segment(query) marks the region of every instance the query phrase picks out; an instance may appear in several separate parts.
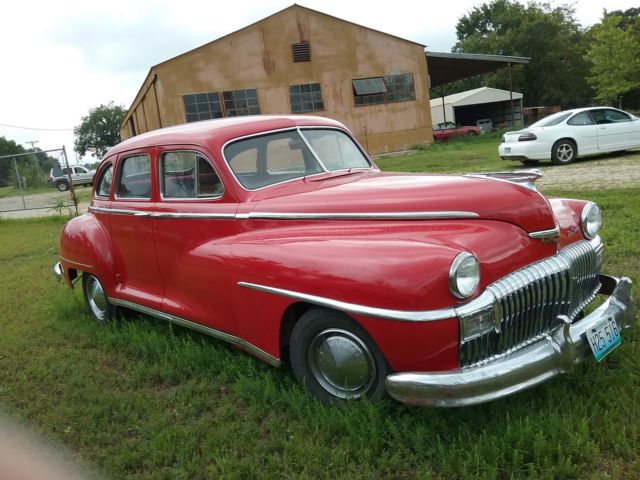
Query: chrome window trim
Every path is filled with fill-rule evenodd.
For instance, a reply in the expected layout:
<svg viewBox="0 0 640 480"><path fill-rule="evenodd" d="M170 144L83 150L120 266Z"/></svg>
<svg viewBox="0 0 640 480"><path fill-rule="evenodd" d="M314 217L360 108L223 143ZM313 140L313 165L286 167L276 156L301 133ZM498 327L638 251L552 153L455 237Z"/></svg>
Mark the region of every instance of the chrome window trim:
<svg viewBox="0 0 640 480"><path fill-rule="evenodd" d="M114 199L118 201L143 201L150 202L153 195L152 168L152 159L150 154L145 152L141 152L137 153L134 153L128 156L124 156L118 160L117 182L114 183ZM124 164L127 159L137 157L139 156L146 156L149 160L150 169L149 173L150 177L150 193L148 197L121 197L117 194L122 178L123 171L122 170Z"/></svg>
<svg viewBox="0 0 640 480"><path fill-rule="evenodd" d="M318 296L299 292L246 282L240 281L238 286L287 297L312 303L318 305L365 316L392 320L414 322L428 322L456 318L456 311L452 308L436 310L418 311L405 311L365 306Z"/></svg>
<svg viewBox="0 0 640 480"><path fill-rule="evenodd" d="M350 169L335 170L331 171L326 170L321 172L285 180L276 183L253 189L246 188L240 181L231 167L225 154L225 150L228 145L235 142L255 137L290 131L299 131L305 129L330 129L339 131L348 135L347 131L341 128L333 126L294 126L260 132L238 137L227 141L221 146L221 154L227 168L239 186L244 190L248 192L254 192L295 181L307 178L311 178L329 173L345 171L349 171ZM356 145L370 164L370 168L358 167L359 170L378 172L379 170L358 143L356 141ZM318 163L324 168L322 162ZM317 158L312 149L312 154ZM303 140L307 143L303 135Z"/></svg>
<svg viewBox="0 0 640 480"><path fill-rule="evenodd" d="M236 345L240 346L257 357L274 366L278 367L282 363L279 359L241 338L200 324L163 312L132 302L116 298L108 297L108 301L115 305L124 307L182 326L208 335L220 340Z"/></svg>
<svg viewBox="0 0 640 480"><path fill-rule="evenodd" d="M108 166L104 167L100 174L99 181L94 184L95 188L94 193L94 197L103 200L109 200L111 193L111 188L114 188L113 175L112 171L112 184L110 187L108 195L100 195L99 192L100 183L101 183L108 169L111 168L112 170L115 169L115 162L111 159Z"/></svg>
<svg viewBox="0 0 640 480"><path fill-rule="evenodd" d="M217 200L223 197L225 192L225 188L221 178L213 164L207 156L198 150L190 149L178 149L174 150L170 149L160 151L158 157L158 176L160 199L166 202L206 202L210 200ZM162 162L162 156L167 153L172 153L175 152L192 152L203 157L209 164L218 178L223 189L222 194L215 196L198 197L178 198L166 198L163 194L163 186L162 177L163 173Z"/></svg>

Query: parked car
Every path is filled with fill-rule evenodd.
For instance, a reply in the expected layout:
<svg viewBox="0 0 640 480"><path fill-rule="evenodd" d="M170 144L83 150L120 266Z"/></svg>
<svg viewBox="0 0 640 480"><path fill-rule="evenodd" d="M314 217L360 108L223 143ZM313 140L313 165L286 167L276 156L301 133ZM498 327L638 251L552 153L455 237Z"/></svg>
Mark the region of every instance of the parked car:
<svg viewBox="0 0 640 480"><path fill-rule="evenodd" d="M364 397L377 400L387 392L398 401L419 405L454 406L476 404L509 395L571 370L592 353L598 361L620 343L621 331L635 322L636 312L629 279L599 274L603 259L600 210L592 201L545 198L533 185L539 173L523 172L453 176L381 172L345 127L334 120L310 116L259 116L213 120L161 129L129 139L110 150L99 167L89 212L69 221L61 233L59 262L54 267L55 276L71 286L80 278L88 312L98 322L110 321L118 308L132 309L223 339L276 367L287 358L298 381L325 402ZM605 296L603 303L588 314L583 313L598 293Z"/></svg>
<svg viewBox="0 0 640 480"><path fill-rule="evenodd" d="M477 126L459 126L452 122L442 122L433 127L433 136L435 141L447 141L455 137L476 136L481 133L481 128Z"/></svg>
<svg viewBox="0 0 640 480"><path fill-rule="evenodd" d="M73 166L75 167L55 168L51 169L48 181L49 183L60 191L65 191L70 188L69 175L74 186L83 186L81 185L91 186L93 182L93 178L95 174L96 170L89 170L81 166Z"/></svg>
<svg viewBox="0 0 640 480"><path fill-rule="evenodd" d="M518 160L526 164L536 164L541 160L548 160L557 165L567 164L579 157L640 147L640 119L628 113L611 107L597 107L595 108L583 108L558 112L542 119L523 130L504 133L498 150L501 158L507 160Z"/></svg>

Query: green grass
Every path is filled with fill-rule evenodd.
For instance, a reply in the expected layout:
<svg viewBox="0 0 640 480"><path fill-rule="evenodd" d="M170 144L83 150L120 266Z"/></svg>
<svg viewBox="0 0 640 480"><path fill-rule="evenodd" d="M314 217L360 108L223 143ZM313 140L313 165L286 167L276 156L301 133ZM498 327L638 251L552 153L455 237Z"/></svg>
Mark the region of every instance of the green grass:
<svg viewBox="0 0 640 480"><path fill-rule="evenodd" d="M481 406L452 410L413 408L391 401L373 405L360 401L341 408L323 406L298 386L287 368L273 369L217 340L142 316L121 319L103 327L91 321L84 310L79 288L72 291L54 281L50 270L56 259L58 238L64 219L56 218L0 222L0 410L64 446L106 478L156 479L252 478L489 479L640 479L640 389L638 328L626 333L622 345L600 364L589 362L580 366L575 374L563 376L522 394ZM640 207L636 190L580 191L578 196L599 202L605 213L603 236L607 245L606 271L640 280L639 244ZM474 166L491 165L494 159L466 151L476 146L439 145L433 162L425 151L405 161L450 164L455 171L463 160ZM556 195L576 192L548 191Z"/></svg>

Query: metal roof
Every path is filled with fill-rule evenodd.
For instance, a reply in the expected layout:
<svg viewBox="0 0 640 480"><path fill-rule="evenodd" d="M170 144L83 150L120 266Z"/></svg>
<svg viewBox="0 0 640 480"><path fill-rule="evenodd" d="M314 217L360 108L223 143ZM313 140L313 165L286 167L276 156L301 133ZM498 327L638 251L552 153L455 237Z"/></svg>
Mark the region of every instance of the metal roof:
<svg viewBox="0 0 640 480"><path fill-rule="evenodd" d="M434 87L447 84L454 81L497 70L501 68L505 68L510 64L529 64L530 57L522 57L498 55L459 53L431 52L425 51L426 55L430 80L430 86Z"/></svg>

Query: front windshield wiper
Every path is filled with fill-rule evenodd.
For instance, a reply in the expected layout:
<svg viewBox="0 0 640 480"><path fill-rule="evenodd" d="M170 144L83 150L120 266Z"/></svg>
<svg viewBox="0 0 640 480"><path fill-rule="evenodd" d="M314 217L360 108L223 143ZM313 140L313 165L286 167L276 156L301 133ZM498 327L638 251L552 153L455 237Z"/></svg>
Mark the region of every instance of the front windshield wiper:
<svg viewBox="0 0 640 480"><path fill-rule="evenodd" d="M371 170L371 168L365 167L354 167L352 168L333 171L330 171L323 174L316 174L312 176L305 176L303 180L311 182L321 181L342 176L345 176L357 173L363 173L367 171Z"/></svg>

